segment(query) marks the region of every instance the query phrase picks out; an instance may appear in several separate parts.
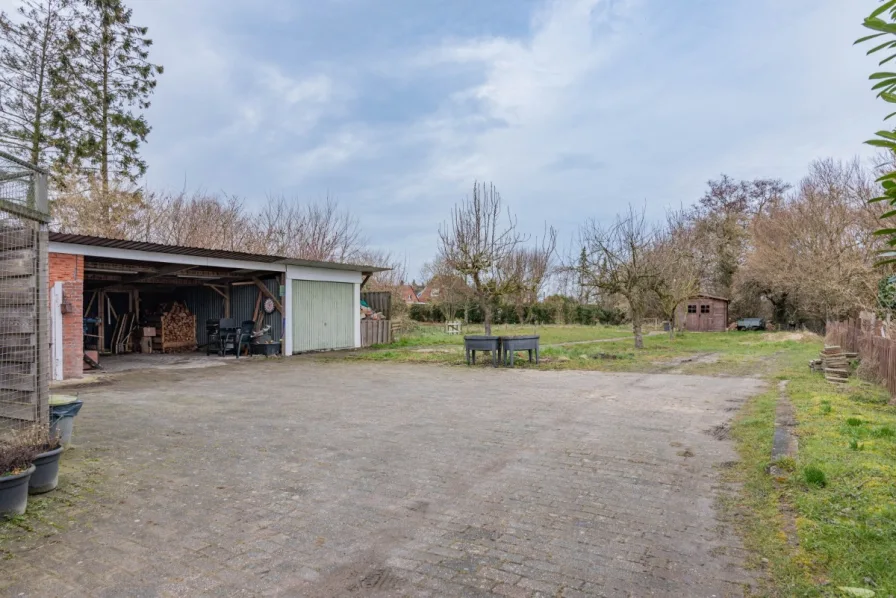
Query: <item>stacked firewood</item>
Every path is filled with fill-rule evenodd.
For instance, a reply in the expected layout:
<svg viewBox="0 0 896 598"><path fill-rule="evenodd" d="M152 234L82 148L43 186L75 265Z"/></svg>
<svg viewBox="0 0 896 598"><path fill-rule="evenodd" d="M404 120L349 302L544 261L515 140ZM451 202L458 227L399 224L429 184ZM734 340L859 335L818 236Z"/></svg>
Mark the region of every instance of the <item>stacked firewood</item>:
<svg viewBox="0 0 896 598"><path fill-rule="evenodd" d="M195 350L197 346L196 335L196 318L184 304L175 302L158 316L153 319L148 319L147 323L156 327L156 335L153 339L153 350L167 353L191 351Z"/></svg>
<svg viewBox="0 0 896 598"><path fill-rule="evenodd" d="M850 369L849 360L858 357L855 353L844 352L840 346L825 346L817 360L810 361L810 367L814 370L823 372L827 381L839 384L846 383L850 373Z"/></svg>

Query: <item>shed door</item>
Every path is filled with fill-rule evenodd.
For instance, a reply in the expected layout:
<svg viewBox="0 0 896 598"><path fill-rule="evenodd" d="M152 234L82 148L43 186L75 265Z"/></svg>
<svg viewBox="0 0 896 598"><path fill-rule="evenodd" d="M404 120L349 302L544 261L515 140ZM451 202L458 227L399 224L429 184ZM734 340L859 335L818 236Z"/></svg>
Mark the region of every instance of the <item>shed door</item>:
<svg viewBox="0 0 896 598"><path fill-rule="evenodd" d="M293 280L292 288L293 352L347 348L354 347L354 329L355 313L353 284L345 283Z"/></svg>
<svg viewBox="0 0 896 598"><path fill-rule="evenodd" d="M699 330L703 332L712 331L713 329L712 306L710 303L701 303L699 306Z"/></svg>
<svg viewBox="0 0 896 598"><path fill-rule="evenodd" d="M695 303L688 303L686 312L685 329L691 331L700 331L698 308L700 307Z"/></svg>

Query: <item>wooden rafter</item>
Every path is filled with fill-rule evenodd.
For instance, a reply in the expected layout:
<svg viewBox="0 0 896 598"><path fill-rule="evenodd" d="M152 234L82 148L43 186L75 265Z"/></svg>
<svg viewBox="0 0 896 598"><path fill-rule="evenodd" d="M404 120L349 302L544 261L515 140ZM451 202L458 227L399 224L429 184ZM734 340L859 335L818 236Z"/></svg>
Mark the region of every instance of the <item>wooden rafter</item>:
<svg viewBox="0 0 896 598"><path fill-rule="evenodd" d="M252 279L263 295L269 298L273 301L276 308L281 314L285 314L283 307L278 298L274 296L271 292L264 284L261 280L256 277Z"/></svg>

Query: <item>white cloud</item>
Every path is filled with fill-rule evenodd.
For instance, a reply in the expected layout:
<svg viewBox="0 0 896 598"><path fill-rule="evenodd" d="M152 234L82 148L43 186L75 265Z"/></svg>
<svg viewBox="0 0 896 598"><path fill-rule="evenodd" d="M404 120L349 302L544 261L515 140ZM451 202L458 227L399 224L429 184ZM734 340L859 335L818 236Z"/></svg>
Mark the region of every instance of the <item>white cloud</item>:
<svg viewBox="0 0 896 598"><path fill-rule="evenodd" d="M627 202L647 201L653 212L698 198L706 180L725 172L737 177L778 176L795 182L812 158L830 155L843 158L862 151L861 141L878 126L883 108L875 103L865 80L872 64L850 43L861 35L860 22L868 6L841 0L730 0L725 2L673 3L663 0L545 0L530 16L528 30L502 30L496 22L476 28L457 26L411 36L401 22L360 23L364 43L381 51L350 53L357 40L332 34L376 0L345 1L335 23L314 12L331 4L276 0L134 0L135 22L149 25L154 58L166 66L149 117L154 129L146 150L152 184L180 186L186 173L189 185L225 189L254 199L278 191L313 199L330 191L362 218L369 236L421 263L434 253L438 223L447 216L449 205L467 193L474 179L494 181L530 232L537 233L546 219L568 236L583 217L609 218ZM319 31L329 50L290 31L302 22ZM411 13L433 10L429 3L409 3Z"/></svg>

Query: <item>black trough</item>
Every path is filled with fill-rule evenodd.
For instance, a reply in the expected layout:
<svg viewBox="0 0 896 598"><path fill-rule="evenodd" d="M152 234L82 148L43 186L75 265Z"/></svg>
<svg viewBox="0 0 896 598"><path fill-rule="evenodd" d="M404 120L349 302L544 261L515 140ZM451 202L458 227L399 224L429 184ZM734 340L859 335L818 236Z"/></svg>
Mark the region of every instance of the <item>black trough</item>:
<svg viewBox="0 0 896 598"><path fill-rule="evenodd" d="M502 360L506 366L514 367L514 354L518 351L528 351L529 362L533 362L534 355L534 363L539 364L539 335L526 335L524 336L504 336L500 337L502 350Z"/></svg>
<svg viewBox="0 0 896 598"><path fill-rule="evenodd" d="M474 335L464 336L464 343L466 362L468 365L475 364L476 351L488 351L492 353L492 357L493 367L498 367L498 362L501 349L501 338L497 336Z"/></svg>

